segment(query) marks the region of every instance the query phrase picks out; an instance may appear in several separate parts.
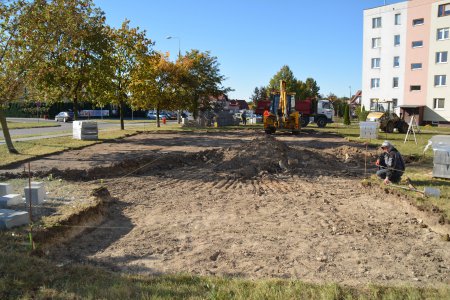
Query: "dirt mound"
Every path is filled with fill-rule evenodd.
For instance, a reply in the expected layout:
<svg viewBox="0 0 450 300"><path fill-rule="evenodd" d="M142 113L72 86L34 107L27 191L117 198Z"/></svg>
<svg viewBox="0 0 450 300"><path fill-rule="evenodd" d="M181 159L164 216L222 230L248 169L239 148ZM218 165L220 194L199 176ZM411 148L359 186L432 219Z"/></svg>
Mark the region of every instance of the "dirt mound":
<svg viewBox="0 0 450 300"><path fill-rule="evenodd" d="M365 163L370 164L376 160L376 153L371 150L367 150L363 148L351 146L339 146L341 147L327 149L323 151L336 157L340 161L348 165L355 166L363 166Z"/></svg>
<svg viewBox="0 0 450 300"><path fill-rule="evenodd" d="M258 137L249 142L243 143L238 147L232 147L218 151L216 155L222 160L215 163L214 171L232 173L235 177L243 179L249 179L259 177L268 174L284 173L297 174L320 173L320 170L333 172L341 169L340 163L334 155L318 152L314 152L304 148L296 148L290 147L285 143L276 139L272 136L267 135Z"/></svg>
<svg viewBox="0 0 450 300"><path fill-rule="evenodd" d="M251 178L264 173L274 173L283 171L283 167L287 165L287 153L289 152L289 148L286 144L281 142L270 136L264 136L262 137L258 137L247 143L243 143L238 147L232 147L221 150L222 154L222 159L214 168L215 171L220 172L233 172L236 176L244 178Z"/></svg>
<svg viewBox="0 0 450 300"><path fill-rule="evenodd" d="M127 159L120 161L108 166L100 166L84 169L58 168L54 167L48 170L31 171L31 177L38 177L42 178L50 176L54 178L60 178L73 181L86 181L119 177L131 174L139 175L144 174L155 174L173 169L205 162L209 160L208 156L216 156L216 150L208 150L195 153L166 153L156 152L152 153L132 159ZM26 172L15 173L7 172L0 175L0 179L27 178L29 174Z"/></svg>

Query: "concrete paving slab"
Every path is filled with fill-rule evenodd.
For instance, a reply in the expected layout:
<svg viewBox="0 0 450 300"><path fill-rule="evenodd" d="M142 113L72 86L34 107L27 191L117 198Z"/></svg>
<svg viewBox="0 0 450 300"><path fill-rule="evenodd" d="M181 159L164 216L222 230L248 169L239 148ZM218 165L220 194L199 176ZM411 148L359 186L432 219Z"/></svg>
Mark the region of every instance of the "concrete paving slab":
<svg viewBox="0 0 450 300"><path fill-rule="evenodd" d="M22 211L18 211L7 209L0 209L0 229L11 229L11 228L25 225L29 223L29 217L28 212Z"/></svg>
<svg viewBox="0 0 450 300"><path fill-rule="evenodd" d="M20 194L10 194L6 195L0 196L0 208L6 208L11 206L20 204L23 202Z"/></svg>

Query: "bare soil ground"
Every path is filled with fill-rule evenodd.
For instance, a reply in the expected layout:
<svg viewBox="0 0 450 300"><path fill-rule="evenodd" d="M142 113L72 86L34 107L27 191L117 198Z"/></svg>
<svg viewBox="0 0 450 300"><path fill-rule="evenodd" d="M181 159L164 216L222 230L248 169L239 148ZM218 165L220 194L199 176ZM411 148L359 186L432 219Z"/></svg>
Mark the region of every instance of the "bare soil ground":
<svg viewBox="0 0 450 300"><path fill-rule="evenodd" d="M450 284L450 243L441 239L441 233L449 232L448 225L438 225L434 217L418 211L398 194L384 193L380 188L367 188L360 185L364 174L364 160L373 164L375 150L366 151L361 145L353 144L335 135L319 133L312 130L303 132L300 136L282 135L268 136L252 131L198 133L143 134L126 138L114 143L105 143L44 158L31 163L35 174L54 174L72 180L86 180L87 186L101 179L116 199L105 222L98 228L90 229L76 239L53 248L49 255L64 264L78 262L100 265L113 270L144 274L183 273L241 276L253 278L293 278L311 282L331 281L351 285L372 283L438 286ZM1 172L9 176L21 174L20 165ZM90 191L80 189L78 194L81 199Z"/></svg>

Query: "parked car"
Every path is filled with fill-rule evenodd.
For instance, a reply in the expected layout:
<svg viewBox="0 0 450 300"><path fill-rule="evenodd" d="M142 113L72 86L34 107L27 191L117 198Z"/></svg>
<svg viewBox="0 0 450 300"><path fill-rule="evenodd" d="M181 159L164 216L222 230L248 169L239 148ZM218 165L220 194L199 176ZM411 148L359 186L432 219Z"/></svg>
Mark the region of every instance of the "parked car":
<svg viewBox="0 0 450 300"><path fill-rule="evenodd" d="M147 118L151 120L156 120L157 116L157 113L154 111L149 111L147 114ZM163 117L166 117L166 119L169 119L167 115L164 113L160 112L159 117L160 121Z"/></svg>
<svg viewBox="0 0 450 300"><path fill-rule="evenodd" d="M55 121L59 121L64 122L72 121L74 116L73 112L61 112L55 116Z"/></svg>
<svg viewBox="0 0 450 300"><path fill-rule="evenodd" d="M168 120L177 120L177 113L173 112L168 112L164 113L166 114Z"/></svg>

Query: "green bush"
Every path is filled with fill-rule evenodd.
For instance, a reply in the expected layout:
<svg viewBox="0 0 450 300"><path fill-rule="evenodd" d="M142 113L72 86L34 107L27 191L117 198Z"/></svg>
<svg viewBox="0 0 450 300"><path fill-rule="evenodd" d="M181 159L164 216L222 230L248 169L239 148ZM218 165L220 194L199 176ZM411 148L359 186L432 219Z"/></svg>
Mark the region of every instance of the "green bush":
<svg viewBox="0 0 450 300"><path fill-rule="evenodd" d="M367 117L367 116L369 113L370 112L365 110L365 106L363 105L364 106L360 106L357 111L357 114L359 121L366 121Z"/></svg>
<svg viewBox="0 0 450 300"><path fill-rule="evenodd" d="M347 104L343 104L345 105L344 114L344 122L343 120L344 125L349 125L351 124L349 110L349 105Z"/></svg>

